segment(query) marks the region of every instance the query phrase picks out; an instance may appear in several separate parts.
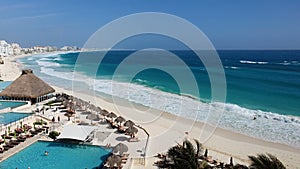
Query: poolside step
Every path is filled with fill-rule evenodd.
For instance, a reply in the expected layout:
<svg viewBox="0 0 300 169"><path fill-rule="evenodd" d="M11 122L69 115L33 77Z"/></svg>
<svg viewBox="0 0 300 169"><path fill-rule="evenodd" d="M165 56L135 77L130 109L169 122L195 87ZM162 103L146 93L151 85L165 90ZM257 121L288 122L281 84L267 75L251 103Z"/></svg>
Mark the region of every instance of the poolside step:
<svg viewBox="0 0 300 169"><path fill-rule="evenodd" d="M77 145L73 144L75 145L71 144L59 144L59 146L64 147L77 148L85 149L88 147L84 145Z"/></svg>

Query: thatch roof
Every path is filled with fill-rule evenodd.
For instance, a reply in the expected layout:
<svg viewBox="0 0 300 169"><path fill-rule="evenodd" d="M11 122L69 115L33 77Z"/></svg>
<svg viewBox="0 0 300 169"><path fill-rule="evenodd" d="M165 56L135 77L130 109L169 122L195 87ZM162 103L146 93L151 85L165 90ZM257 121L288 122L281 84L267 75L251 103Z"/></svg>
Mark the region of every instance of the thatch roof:
<svg viewBox="0 0 300 169"><path fill-rule="evenodd" d="M118 151L121 156L123 153L128 151L128 146L122 143L118 143L113 149L114 154L115 153L118 153Z"/></svg>
<svg viewBox="0 0 300 169"><path fill-rule="evenodd" d="M110 168L114 168L115 164L118 166L121 166L122 161L121 157L114 154L112 155L111 156L107 158L107 162Z"/></svg>
<svg viewBox="0 0 300 169"><path fill-rule="evenodd" d="M121 116L117 117L115 120L115 122L120 123L127 121L125 120L126 119Z"/></svg>
<svg viewBox="0 0 300 169"><path fill-rule="evenodd" d="M101 115L106 116L110 113L105 109L102 109L100 113Z"/></svg>
<svg viewBox="0 0 300 169"><path fill-rule="evenodd" d="M11 97L19 97L32 98L36 98L56 91L53 88L33 74L32 70L28 69L27 70L23 70L21 76L19 77L6 88L0 93L0 96Z"/></svg>
<svg viewBox="0 0 300 169"><path fill-rule="evenodd" d="M135 126L134 122L130 121L132 120L127 120L124 124L124 126L128 127L132 127L134 124Z"/></svg>
<svg viewBox="0 0 300 169"><path fill-rule="evenodd" d="M138 131L138 129L132 126L128 128L127 128L125 132L128 133L137 133Z"/></svg>
<svg viewBox="0 0 300 169"><path fill-rule="evenodd" d="M118 116L112 112L108 114L107 117L110 118L116 118Z"/></svg>

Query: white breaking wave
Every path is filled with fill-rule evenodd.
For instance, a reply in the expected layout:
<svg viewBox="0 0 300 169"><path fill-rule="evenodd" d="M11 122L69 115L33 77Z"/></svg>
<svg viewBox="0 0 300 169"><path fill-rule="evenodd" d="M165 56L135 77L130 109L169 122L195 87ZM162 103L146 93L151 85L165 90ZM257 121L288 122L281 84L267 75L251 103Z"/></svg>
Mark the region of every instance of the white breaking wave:
<svg viewBox="0 0 300 169"><path fill-rule="evenodd" d="M149 81L147 80L139 79L139 78L135 80L138 82L143 83L147 83Z"/></svg>
<svg viewBox="0 0 300 169"><path fill-rule="evenodd" d="M54 62L50 62L38 60L36 61L39 66L46 67L60 67L61 65L61 64Z"/></svg>
<svg viewBox="0 0 300 169"><path fill-rule="evenodd" d="M63 79L72 81L73 79L73 72L61 72L55 71L55 70L51 68L41 67L40 69L42 70L39 72L52 76L57 77Z"/></svg>
<svg viewBox="0 0 300 169"><path fill-rule="evenodd" d="M268 64L268 62L256 62L259 64Z"/></svg>
<svg viewBox="0 0 300 169"><path fill-rule="evenodd" d="M44 58L38 59L41 61L52 61L54 59L46 57Z"/></svg>
<svg viewBox="0 0 300 169"><path fill-rule="evenodd" d="M258 61L259 62L254 61L242 60L240 60L240 63L247 64L268 64L268 62Z"/></svg>
<svg viewBox="0 0 300 169"><path fill-rule="evenodd" d="M28 61L35 60L46 61L57 60L61 60L61 59L60 55L62 54L73 53L77 53L75 52L53 52L55 53L41 54L35 54L27 58Z"/></svg>
<svg viewBox="0 0 300 169"><path fill-rule="evenodd" d="M226 69L241 69L238 67L232 66L228 67L230 66L225 66Z"/></svg>
<svg viewBox="0 0 300 169"><path fill-rule="evenodd" d="M57 57L57 58L52 59L56 61L61 61L62 60L61 57Z"/></svg>
<svg viewBox="0 0 300 169"><path fill-rule="evenodd" d="M39 66L44 67L58 67L62 66L62 65L56 62L54 62L52 61L57 61L62 60L59 54L54 54L56 55L38 55L38 59L35 60L35 61Z"/></svg>
<svg viewBox="0 0 300 169"><path fill-rule="evenodd" d="M55 71L55 69L51 68L44 67L40 67L41 71L40 72L51 76L56 77L67 80L72 81L73 81L74 77L74 73L72 72L63 72ZM91 84L94 82L91 78L90 81L87 80L85 75L82 75L78 73L76 76L78 79L76 81L84 82L90 85Z"/></svg>
<svg viewBox="0 0 300 169"><path fill-rule="evenodd" d="M204 103L189 97L174 94L165 92L155 89L132 83L118 82L110 80L104 80L100 79L96 80L81 74L75 74L77 79L73 79L73 72L58 72L53 69L41 67L41 72L51 76L57 77L68 80L73 80L86 83L90 88L102 93L128 100L128 101L132 102L171 113L175 115L203 122L210 122L206 120L209 115L218 115L224 106L225 107L224 112L219 122L219 127L233 131L269 141L282 143L298 147L300 147L300 121L299 117L287 116L259 110L252 110L244 108L234 104L213 102L215 103ZM256 116L256 120L252 119Z"/></svg>
<svg viewBox="0 0 300 169"><path fill-rule="evenodd" d="M252 61L248 61L240 60L240 63L245 63L252 64L256 64L257 62Z"/></svg>
<svg viewBox="0 0 300 169"><path fill-rule="evenodd" d="M44 58L57 56L59 53L54 53L52 54L37 54L30 57L32 58Z"/></svg>
<svg viewBox="0 0 300 169"><path fill-rule="evenodd" d="M277 63L279 64L284 65L300 65L299 61L285 61L281 63Z"/></svg>

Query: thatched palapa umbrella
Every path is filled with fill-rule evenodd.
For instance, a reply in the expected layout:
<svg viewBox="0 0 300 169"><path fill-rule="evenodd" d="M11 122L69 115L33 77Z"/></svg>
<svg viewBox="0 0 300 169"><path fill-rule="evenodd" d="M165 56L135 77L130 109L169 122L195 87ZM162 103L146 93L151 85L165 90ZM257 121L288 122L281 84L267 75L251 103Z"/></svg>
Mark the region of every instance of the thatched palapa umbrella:
<svg viewBox="0 0 300 169"><path fill-rule="evenodd" d="M41 101L45 98L41 97L54 92L56 91L50 86L42 80L33 74L33 71L29 69L24 69L26 70L22 70L22 74L13 82L0 93L0 97L1 96L7 99L26 100L30 100L32 104Z"/></svg>
<svg viewBox="0 0 300 169"><path fill-rule="evenodd" d="M85 115L89 115L93 113L90 111L83 111L85 112L81 112L81 114Z"/></svg>
<svg viewBox="0 0 300 169"><path fill-rule="evenodd" d="M130 121L132 120L127 120L124 124L125 127L131 127L135 125L134 122Z"/></svg>
<svg viewBox="0 0 300 169"><path fill-rule="evenodd" d="M110 168L114 168L114 167L116 164L118 168L119 166L120 168L122 161L121 157L118 156L114 154L112 155L109 157L108 156L107 162Z"/></svg>
<svg viewBox="0 0 300 169"><path fill-rule="evenodd" d="M100 114L104 116L106 116L110 113L106 110L104 109L102 110L101 110Z"/></svg>
<svg viewBox="0 0 300 169"><path fill-rule="evenodd" d="M122 123L126 121L125 118L121 117L123 116L118 116L115 120L115 122L120 123Z"/></svg>
<svg viewBox="0 0 300 169"><path fill-rule="evenodd" d="M97 111L97 107L93 104L90 105L90 110L95 111Z"/></svg>
<svg viewBox="0 0 300 169"><path fill-rule="evenodd" d="M113 150L114 153L118 153L118 151L121 156L123 153L128 151L128 149L127 145L123 144L124 143L120 143L116 145Z"/></svg>
<svg viewBox="0 0 300 169"><path fill-rule="evenodd" d="M98 112L101 112L102 110L98 105L96 109Z"/></svg>
<svg viewBox="0 0 300 169"><path fill-rule="evenodd" d="M73 113L68 112L64 114L67 118L68 116L68 120L70 120L70 117L74 116L73 115Z"/></svg>
<svg viewBox="0 0 300 169"><path fill-rule="evenodd" d="M87 119L95 121L99 121L100 119L98 115L96 114L91 114L87 116Z"/></svg>
<svg viewBox="0 0 300 169"><path fill-rule="evenodd" d="M110 118L116 118L118 116L112 112L108 114L107 117Z"/></svg>
<svg viewBox="0 0 300 169"><path fill-rule="evenodd" d="M138 131L138 129L132 126L128 128L124 131L127 133L133 138L135 137L135 135Z"/></svg>

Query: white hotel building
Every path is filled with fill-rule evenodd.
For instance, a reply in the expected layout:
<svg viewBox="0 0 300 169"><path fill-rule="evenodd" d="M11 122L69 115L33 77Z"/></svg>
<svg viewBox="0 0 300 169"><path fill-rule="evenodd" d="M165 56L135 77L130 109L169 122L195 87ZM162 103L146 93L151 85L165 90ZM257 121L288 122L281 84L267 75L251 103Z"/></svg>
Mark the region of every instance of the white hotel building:
<svg viewBox="0 0 300 169"><path fill-rule="evenodd" d="M15 43L9 44L4 40L0 40L0 56L5 57L7 56L16 55L20 54L22 49L19 45L20 44Z"/></svg>
<svg viewBox="0 0 300 169"><path fill-rule="evenodd" d="M13 54L13 50L12 46L5 41L3 40L1 40L0 43L0 56L8 56Z"/></svg>

